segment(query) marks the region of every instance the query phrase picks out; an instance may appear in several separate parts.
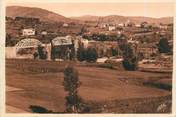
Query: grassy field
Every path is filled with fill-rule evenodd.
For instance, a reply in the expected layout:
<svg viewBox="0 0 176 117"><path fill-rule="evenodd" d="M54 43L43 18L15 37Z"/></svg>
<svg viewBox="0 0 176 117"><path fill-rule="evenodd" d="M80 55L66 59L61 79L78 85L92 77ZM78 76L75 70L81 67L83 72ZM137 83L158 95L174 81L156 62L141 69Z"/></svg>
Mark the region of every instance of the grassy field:
<svg viewBox="0 0 176 117"><path fill-rule="evenodd" d="M63 79L63 73L64 67L68 64L73 64L79 73L79 78L82 83L81 87L79 89L79 94L82 98L91 108L90 113L146 113L153 112L151 113L164 112L166 113L171 112L171 96L171 88L167 88L167 86L172 87L172 74L168 73L154 73L135 71L128 71L112 69L104 68L95 65L91 66L91 65L77 63L43 61L25 60L6 60L6 112L33 112L29 106L39 106L56 113L62 113L65 108L65 99L66 93L62 85ZM166 106L162 107L163 103Z"/></svg>

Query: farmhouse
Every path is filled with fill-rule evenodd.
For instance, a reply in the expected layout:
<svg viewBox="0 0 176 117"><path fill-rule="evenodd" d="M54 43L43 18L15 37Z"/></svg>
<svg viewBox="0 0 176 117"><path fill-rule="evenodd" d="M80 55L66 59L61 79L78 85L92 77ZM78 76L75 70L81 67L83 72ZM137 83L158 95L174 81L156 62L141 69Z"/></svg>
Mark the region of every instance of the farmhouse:
<svg viewBox="0 0 176 117"><path fill-rule="evenodd" d="M168 25L166 24L160 24L159 28L165 30L169 29L168 28Z"/></svg>
<svg viewBox="0 0 176 117"><path fill-rule="evenodd" d="M67 36L63 37L57 37L53 39L51 43L52 47L51 52L51 59L60 59L64 60L68 59L72 59L75 53L74 42L71 36Z"/></svg>
<svg viewBox="0 0 176 117"><path fill-rule="evenodd" d="M43 31L42 30L41 35L47 35L49 33L47 31Z"/></svg>
<svg viewBox="0 0 176 117"><path fill-rule="evenodd" d="M135 27L140 28L141 26L141 24L135 24Z"/></svg>
<svg viewBox="0 0 176 117"><path fill-rule="evenodd" d="M114 26L109 26L109 31L112 31L116 29L116 27Z"/></svg>
<svg viewBox="0 0 176 117"><path fill-rule="evenodd" d="M104 28L108 27L108 24L104 23L102 24L100 24L100 28Z"/></svg>
<svg viewBox="0 0 176 117"><path fill-rule="evenodd" d="M119 23L118 26L120 27L124 27L125 24L123 23Z"/></svg>
<svg viewBox="0 0 176 117"><path fill-rule="evenodd" d="M25 36L30 36L35 35L35 29L31 28L27 28L29 29L23 29L22 31L22 35Z"/></svg>
<svg viewBox="0 0 176 117"><path fill-rule="evenodd" d="M69 26L66 22L65 24L64 22L63 27L68 27Z"/></svg>
<svg viewBox="0 0 176 117"><path fill-rule="evenodd" d="M6 47L6 58L33 58L34 51L35 53L37 50L37 48L40 44L42 47L42 44L39 40L31 38L25 38L27 39L23 39L17 43L14 47Z"/></svg>

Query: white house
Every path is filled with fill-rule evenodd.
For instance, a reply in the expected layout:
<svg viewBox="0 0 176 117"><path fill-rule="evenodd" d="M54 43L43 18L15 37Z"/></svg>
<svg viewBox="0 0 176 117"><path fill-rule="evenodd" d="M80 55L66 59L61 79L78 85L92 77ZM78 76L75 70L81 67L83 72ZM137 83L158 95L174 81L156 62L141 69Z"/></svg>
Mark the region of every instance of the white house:
<svg viewBox="0 0 176 117"><path fill-rule="evenodd" d="M48 34L47 31L43 31L42 30L41 35L47 35Z"/></svg>
<svg viewBox="0 0 176 117"><path fill-rule="evenodd" d="M68 27L68 25L69 24L65 23L64 22L63 27Z"/></svg>
<svg viewBox="0 0 176 117"><path fill-rule="evenodd" d="M98 58L97 61L99 63L105 63L106 60L108 60L108 57L101 57L103 58Z"/></svg>
<svg viewBox="0 0 176 117"><path fill-rule="evenodd" d="M108 24L100 24L100 28L104 28L108 27Z"/></svg>
<svg viewBox="0 0 176 117"><path fill-rule="evenodd" d="M159 28L162 29L168 29L168 26L166 25L160 25Z"/></svg>
<svg viewBox="0 0 176 117"><path fill-rule="evenodd" d="M116 27L114 26L109 26L109 31L112 31L116 29Z"/></svg>
<svg viewBox="0 0 176 117"><path fill-rule="evenodd" d="M141 24L135 24L135 27L141 27Z"/></svg>
<svg viewBox="0 0 176 117"><path fill-rule="evenodd" d="M119 24L118 25L118 26L123 27L125 26L123 25L125 24L121 23Z"/></svg>
<svg viewBox="0 0 176 117"><path fill-rule="evenodd" d="M27 28L29 29L23 29L22 31L22 35L25 36L35 35L35 29L31 28Z"/></svg>

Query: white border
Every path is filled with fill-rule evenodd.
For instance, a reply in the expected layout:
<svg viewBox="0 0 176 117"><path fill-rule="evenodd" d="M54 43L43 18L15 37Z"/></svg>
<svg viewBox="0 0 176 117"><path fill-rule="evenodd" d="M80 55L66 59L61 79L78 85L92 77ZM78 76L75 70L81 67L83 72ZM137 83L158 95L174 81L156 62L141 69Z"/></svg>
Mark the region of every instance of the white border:
<svg viewBox="0 0 176 117"><path fill-rule="evenodd" d="M79 2L84 3L89 3L87 2L96 3L101 3L103 2L110 3L108 2L113 3L117 2L122 3L126 3L133 2L131 3L140 2L144 3L147 2L145 3L150 2L152 3L157 2L173 2L176 0L25 0L25 3L26 2L40 2L44 3L42 2L49 3L47 2L52 3L50 2L54 3L52 2L63 3L69 2L74 3L81 3ZM22 3L24 2L24 0L6 0L6 2L10 2L9 1L12 3L14 1L16 2L14 3Z"/></svg>
<svg viewBox="0 0 176 117"><path fill-rule="evenodd" d="M173 94L172 103L172 114L6 114L5 112L5 0L0 0L0 42L0 84L0 117L42 117L47 117L49 116L54 117L58 117L65 116L63 117L78 116L76 117L85 116L90 117L94 116L113 117L118 117L116 116L123 117L146 117L176 117L176 91L176 80L174 77L175 75L176 77L176 72L174 67L173 72L173 87L172 96ZM89 2L93 3L97 3L101 2L106 3L112 2L110 3L118 2L123 3L127 3L132 2L130 3L140 2L145 3L152 2L150 3L159 2L172 2L174 5L174 16L176 15L176 5L175 0L107 0L64 0L39 0L25 0L26 3L27 2L31 3L34 2L43 2L41 3L55 2L60 3L58 2L67 3L65 2L77 3L82 2L80 3L85 3ZM176 51L176 40L175 42L176 34L175 36L176 32L175 25L174 26L174 52ZM24 2L24 0L14 0L14 1L18 3L20 3ZM175 52L173 56L175 59L176 57L176 55ZM175 67L176 63L176 60L174 60L174 65ZM175 16L174 19L174 24L176 23L175 18ZM11 0L7 0L6 1L7 2ZM13 0L10 1L12 2L13 4Z"/></svg>
<svg viewBox="0 0 176 117"><path fill-rule="evenodd" d="M1 114L5 113L5 92L4 94L5 90L5 16L4 18L5 14L5 8L4 6L5 2L4 0L0 0L0 72L1 70L0 79L0 101L1 99L0 104L0 117L1 117Z"/></svg>

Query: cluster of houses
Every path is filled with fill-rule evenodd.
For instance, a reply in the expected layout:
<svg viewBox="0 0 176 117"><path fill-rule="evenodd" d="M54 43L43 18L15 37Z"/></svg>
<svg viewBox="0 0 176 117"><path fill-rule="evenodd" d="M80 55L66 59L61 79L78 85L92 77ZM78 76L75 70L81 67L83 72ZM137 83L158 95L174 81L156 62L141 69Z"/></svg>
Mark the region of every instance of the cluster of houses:
<svg viewBox="0 0 176 117"><path fill-rule="evenodd" d="M119 27L124 28L124 27L128 27L143 28L151 28L152 27L166 30L170 28L173 28L173 25L171 24L161 24L163 23L159 24L155 24L153 23L151 24L145 21L140 23L135 23L129 20L128 20L124 23L117 23L119 24L115 23L114 24L108 23L103 23L99 24L99 27L103 29L107 29L109 31L113 31L118 30Z"/></svg>
<svg viewBox="0 0 176 117"><path fill-rule="evenodd" d="M129 20L125 23L113 24L104 23L100 24L100 28L105 28L109 30L109 31L113 31L117 29L119 27L133 27L142 28L146 28L150 26L147 22L143 22L139 24L136 24L132 22Z"/></svg>
<svg viewBox="0 0 176 117"><path fill-rule="evenodd" d="M90 40L82 38L82 36L58 36L52 37L51 41L48 43L42 43L40 39L38 39L36 35L40 35L41 37L46 36L50 34L48 30L47 29L38 31L35 27L35 26L30 27L30 26L24 28L21 28L21 30L20 37L24 38L18 42L14 47L6 47L6 58L34 58L33 54L37 51L37 46L41 46L43 47L43 51L46 51L48 55L47 54L47 59L50 60L54 58L59 59L65 60L66 59L72 59L73 53L76 55L76 51L77 52L81 42L84 48L92 47L96 49L98 56L99 57L97 61L101 61L106 62L103 60L107 60L115 56L120 60L122 60L122 55L120 50L118 46L118 42L116 41L112 41L108 40L104 41L100 41ZM149 37L151 40L152 36L151 35L159 34L160 33L164 33L164 35L170 31L171 33L172 31L173 25L169 24L160 24L158 27L159 30L155 31L149 31L145 30L148 29L151 25L146 22L143 22L139 24L135 24L129 20L125 23L113 24L107 24L102 23L98 25L100 29L105 29L107 30L103 32L99 32L102 33L106 35L110 35L111 33L109 32L115 32L116 35L126 34L128 38L127 41L128 43L132 44L134 48L136 53L138 53L142 54L143 59L149 61L155 58L160 55L158 51L158 47L156 46L156 42L158 42L158 40L156 40L152 43L143 43L139 42L145 37ZM25 19L27 23L35 24L40 21L38 20L40 19L27 18L27 20ZM24 19L20 17L16 17L15 20L17 22L22 22L25 20ZM64 23L62 23L62 27L66 28L70 27L70 24ZM169 42L172 48L173 43L173 39L170 39ZM11 22L11 19L6 20ZM85 32L84 34L85 34L89 32ZM55 53L53 57L53 52ZM107 59L102 59L105 57Z"/></svg>
<svg viewBox="0 0 176 117"><path fill-rule="evenodd" d="M23 39L17 43L14 47L6 47L6 58L29 58L33 59L34 58L34 54L37 50L38 46L42 46L45 52L46 50L47 52L47 59L49 60L53 59L53 56L57 61L57 59L60 60L72 59L73 57L71 56L75 56L81 43L81 45L85 48L95 48L97 52L99 58L106 57L110 58L109 57L117 55L121 56L121 54L117 52L119 52L119 50L117 42L108 41L104 42L99 42L91 40L90 41L81 37L82 36L60 36L52 39L51 43L45 44L44 44L37 39L33 38L27 38ZM54 51L54 55L53 53Z"/></svg>
<svg viewBox="0 0 176 117"><path fill-rule="evenodd" d="M88 47L88 43L87 40L83 39L82 40L81 37L79 37L65 36L61 37L60 36L58 37L53 38L51 43L45 44L44 44L37 39L31 37L23 39L17 43L14 47L6 47L6 58L29 58L33 59L34 58L34 54L37 50L40 45L43 49L43 51L46 51L48 55L47 54L47 59L49 60L53 59L53 55L55 59L69 59L65 57L67 57L70 56L72 53L77 51L79 47L79 43L81 42L85 48ZM51 53L55 52L54 53L54 54ZM68 55L69 53L70 55Z"/></svg>
<svg viewBox="0 0 176 117"><path fill-rule="evenodd" d="M89 46L95 47L97 49L98 53L107 53L106 51L108 51L113 48L113 49L115 48L116 49L118 45L117 42L110 41L102 42L98 42L91 40L88 41L88 40L82 38L81 39L78 35L76 38L74 38L70 36L65 36L67 37L58 37L54 39L53 38L53 43L57 45L57 44L64 45L71 45L73 42L70 40L75 40L73 41L81 40L84 44L86 48ZM129 40L128 38L128 43L133 43L134 45L134 43L138 45L138 51L139 53L143 53L144 57L147 58L148 58L157 54L158 52L158 50L155 44L149 44L147 43L143 44L139 44L139 41L138 41L134 39L130 38ZM25 29L22 29L22 36L25 37L35 36L36 34L36 32L34 28L29 28ZM47 35L47 31L43 31L42 30L41 35ZM98 54L100 55L100 57L108 54ZM78 47L75 47L76 51ZM77 45L79 44L74 44ZM111 56L113 55L108 55ZM80 38L78 39L78 37ZM58 40L60 41L57 41Z"/></svg>

